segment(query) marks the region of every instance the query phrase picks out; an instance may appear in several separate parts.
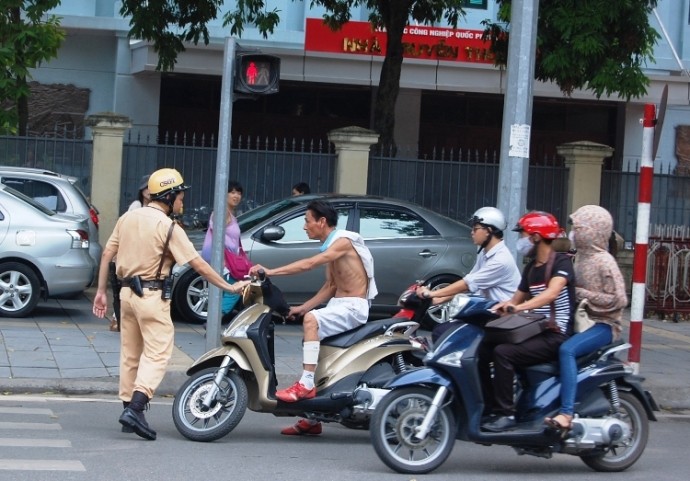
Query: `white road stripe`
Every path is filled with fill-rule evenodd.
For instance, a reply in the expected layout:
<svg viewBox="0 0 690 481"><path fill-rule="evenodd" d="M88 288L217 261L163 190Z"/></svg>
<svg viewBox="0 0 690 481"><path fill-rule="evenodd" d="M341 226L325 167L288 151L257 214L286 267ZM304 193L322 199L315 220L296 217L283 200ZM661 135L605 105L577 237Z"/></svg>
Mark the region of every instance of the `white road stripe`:
<svg viewBox="0 0 690 481"><path fill-rule="evenodd" d="M6 429L39 430L60 430L62 429L60 425L55 423L35 423L13 422L0 422L0 429Z"/></svg>
<svg viewBox="0 0 690 481"><path fill-rule="evenodd" d="M65 448L72 447L70 440L56 439L47 439L25 438L0 438L0 446L5 447L46 447Z"/></svg>
<svg viewBox="0 0 690 481"><path fill-rule="evenodd" d="M0 470L42 471L86 471L85 467L80 461L68 460L42 460L28 459L24 460L20 459L0 459Z"/></svg>
<svg viewBox="0 0 690 481"><path fill-rule="evenodd" d="M36 408L10 407L0 407L0 414L23 414L42 415L46 415L51 416L55 413L50 409Z"/></svg>

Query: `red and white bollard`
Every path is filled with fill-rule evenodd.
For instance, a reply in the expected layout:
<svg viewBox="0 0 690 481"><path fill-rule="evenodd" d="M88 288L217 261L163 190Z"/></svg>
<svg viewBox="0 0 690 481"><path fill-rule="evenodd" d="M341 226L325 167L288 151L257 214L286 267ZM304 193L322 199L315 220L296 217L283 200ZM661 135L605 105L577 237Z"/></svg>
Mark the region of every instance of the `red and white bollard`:
<svg viewBox="0 0 690 481"><path fill-rule="evenodd" d="M652 198L653 182L653 147L656 118L655 105L646 103L644 110L642 146L641 158L638 206L633 266L631 312L629 340L632 347L629 353L628 359L634 370L635 374L639 374L642 334L642 322L644 318L644 308L646 293L645 287L649 233L650 210Z"/></svg>

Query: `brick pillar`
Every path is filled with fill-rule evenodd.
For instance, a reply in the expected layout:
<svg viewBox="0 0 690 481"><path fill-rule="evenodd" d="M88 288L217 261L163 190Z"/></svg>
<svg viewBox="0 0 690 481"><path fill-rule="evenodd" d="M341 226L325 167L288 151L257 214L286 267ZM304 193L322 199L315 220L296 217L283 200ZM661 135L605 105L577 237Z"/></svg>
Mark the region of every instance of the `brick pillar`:
<svg viewBox="0 0 690 481"><path fill-rule="evenodd" d="M106 112L92 115L86 118L86 125L91 127L93 139L93 159L91 201L99 211L99 238L102 245L106 243L113 230L119 215L119 207L120 203L123 144L125 130L132 126L129 117L113 113Z"/></svg>
<svg viewBox="0 0 690 481"><path fill-rule="evenodd" d="M368 168L370 147L378 142L379 135L370 130L359 127L352 126L333 130L328 133L328 138L335 146L337 158L336 163L336 170L334 191L339 193L358 194L367 194Z"/></svg>
<svg viewBox="0 0 690 481"><path fill-rule="evenodd" d="M570 213L585 205L600 205L600 193L602 168L604 159L612 155L614 151L612 147L588 141L578 141L557 146L557 153L565 158L565 164L569 169L567 212Z"/></svg>

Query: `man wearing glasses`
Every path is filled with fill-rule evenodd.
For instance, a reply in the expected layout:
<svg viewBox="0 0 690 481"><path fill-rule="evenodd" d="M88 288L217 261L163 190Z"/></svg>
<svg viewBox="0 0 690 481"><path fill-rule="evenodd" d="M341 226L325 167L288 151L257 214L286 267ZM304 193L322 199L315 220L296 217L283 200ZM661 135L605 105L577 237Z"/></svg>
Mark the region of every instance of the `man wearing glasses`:
<svg viewBox="0 0 690 481"><path fill-rule="evenodd" d="M453 295L464 292L470 292L495 301L501 302L510 299L517 289L521 279L521 275L515 260L503 241L503 232L508 226L504 215L499 209L492 207L482 207L474 213L468 222L472 227L472 239L474 244L478 246L478 255L472 270L462 279L446 287L433 291L425 287L418 287L417 296L433 299L433 304L439 304L448 301ZM444 332L451 327L452 323L444 323L436 327L432 333L432 343Z"/></svg>

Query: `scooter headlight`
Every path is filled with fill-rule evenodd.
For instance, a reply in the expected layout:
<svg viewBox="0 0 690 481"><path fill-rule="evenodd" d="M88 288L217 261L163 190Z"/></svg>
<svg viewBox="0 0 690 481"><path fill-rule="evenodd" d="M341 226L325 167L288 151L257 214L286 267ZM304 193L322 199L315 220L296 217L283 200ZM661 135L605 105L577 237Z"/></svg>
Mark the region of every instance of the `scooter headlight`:
<svg viewBox="0 0 690 481"><path fill-rule="evenodd" d="M442 357L437 361L440 363L452 367L461 367L462 363L461 364L462 357L464 353L464 349L463 351L455 351L448 354Z"/></svg>
<svg viewBox="0 0 690 481"><path fill-rule="evenodd" d="M470 297L464 294L457 294L449 301L447 307L448 319L454 319L465 307L470 301Z"/></svg>
<svg viewBox="0 0 690 481"><path fill-rule="evenodd" d="M248 338L247 332L249 325L243 325L235 326L231 323L225 330L223 333L223 337Z"/></svg>

